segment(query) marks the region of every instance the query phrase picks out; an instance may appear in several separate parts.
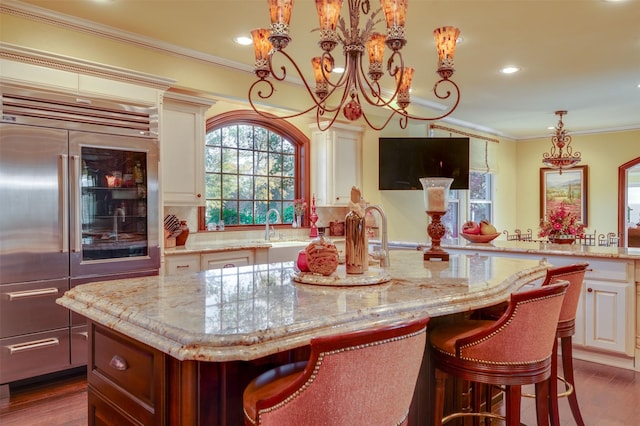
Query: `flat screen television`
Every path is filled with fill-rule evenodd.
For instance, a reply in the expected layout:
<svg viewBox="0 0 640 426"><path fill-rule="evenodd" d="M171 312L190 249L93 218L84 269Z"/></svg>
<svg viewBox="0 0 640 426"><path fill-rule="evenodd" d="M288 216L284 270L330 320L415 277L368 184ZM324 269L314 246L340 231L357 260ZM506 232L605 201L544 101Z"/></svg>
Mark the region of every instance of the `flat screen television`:
<svg viewBox="0 0 640 426"><path fill-rule="evenodd" d="M418 180L423 177L449 177L454 178L450 189L469 189L469 138L461 137L441 137L425 138L415 137L393 138L379 138L379 190L423 190L422 186Z"/></svg>

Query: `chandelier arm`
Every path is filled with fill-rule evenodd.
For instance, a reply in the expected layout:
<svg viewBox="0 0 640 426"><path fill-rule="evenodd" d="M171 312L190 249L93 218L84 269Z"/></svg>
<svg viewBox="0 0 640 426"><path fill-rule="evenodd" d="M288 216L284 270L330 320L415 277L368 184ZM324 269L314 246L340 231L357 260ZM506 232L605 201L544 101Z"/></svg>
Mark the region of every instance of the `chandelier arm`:
<svg viewBox="0 0 640 426"><path fill-rule="evenodd" d="M365 112L363 111L362 117L368 125L370 127L374 130L379 131L380 131L385 128L394 116L396 112L391 112L382 125L378 126L374 125L368 118Z"/></svg>
<svg viewBox="0 0 640 426"><path fill-rule="evenodd" d="M459 88L456 83L451 80L446 79L455 89L456 100L454 105L448 109L442 114L438 116L430 117L425 117L415 116L405 111L398 111L398 113L402 115L408 119L420 121L433 121L441 119L449 115L452 111L456 109L459 103L460 99L460 92ZM447 90L447 96L442 97L437 95L437 85L446 80L442 79L443 80L438 81L434 87L434 92L438 98L442 99L446 99L450 97L451 93Z"/></svg>
<svg viewBox="0 0 640 426"><path fill-rule="evenodd" d="M323 75L325 82L329 86L334 88L331 93L337 88L343 87L345 83L347 75L347 70L349 69L345 66L345 71L340 77L336 83L334 83L329 80L329 76L325 74L324 66L322 67L323 71L322 75ZM333 68L334 66L334 59L331 54L327 52L323 52L321 58L322 64L324 64L325 57L328 57L331 62ZM345 64L347 63L346 59L345 57ZM346 53L345 56L346 57Z"/></svg>
<svg viewBox="0 0 640 426"><path fill-rule="evenodd" d="M327 122L327 120L321 120L323 119L325 110L321 111L320 109L317 109L316 114L316 123L319 129L322 131L328 130L334 123L336 120L339 114L340 110L339 108L336 109L332 110L333 115L330 121ZM321 123L322 123L328 123L325 128Z"/></svg>
<svg viewBox="0 0 640 426"><path fill-rule="evenodd" d="M366 76L362 63L362 56L360 56L358 62L357 73L356 78L358 83L357 86L362 94L367 103L377 106L388 106L393 101L393 97L386 101L383 97L381 88L378 82L374 80L375 86L372 83ZM372 96L369 96L368 91L364 88L368 88L371 92Z"/></svg>
<svg viewBox="0 0 640 426"><path fill-rule="evenodd" d="M293 118L309 112L315 108L325 109L324 100L318 101L311 88L302 73L300 69L291 56L282 50L276 51L283 55L293 66L307 91L314 103L314 104L300 113L284 116L278 116L281 118ZM258 96L262 99L268 99L273 95L275 91L273 83L265 78L256 81L249 87L249 101L255 111L259 112L253 103L251 95L256 85L262 82L264 82L269 85L269 90L268 95L263 95L261 91L258 91ZM272 56L269 57L269 67L271 74L278 81L283 81L286 77L286 68L284 65L280 68L283 72L282 77L279 77L274 74L272 64Z"/></svg>
<svg viewBox="0 0 640 426"><path fill-rule="evenodd" d="M249 89L248 100L253 110L264 118L273 119L273 115L265 112L263 113L256 105L253 98L252 93L259 84L263 83L268 85L269 89L268 95L263 95L262 91L260 90L257 91L257 96L262 99L269 99L273 95L274 91L274 85L269 81L265 79L261 79L256 81L251 85ZM295 118L308 113L314 109L325 109L322 105L316 102L315 104L304 110L297 113L292 114L288 115L278 115L277 118L282 119L286 119Z"/></svg>

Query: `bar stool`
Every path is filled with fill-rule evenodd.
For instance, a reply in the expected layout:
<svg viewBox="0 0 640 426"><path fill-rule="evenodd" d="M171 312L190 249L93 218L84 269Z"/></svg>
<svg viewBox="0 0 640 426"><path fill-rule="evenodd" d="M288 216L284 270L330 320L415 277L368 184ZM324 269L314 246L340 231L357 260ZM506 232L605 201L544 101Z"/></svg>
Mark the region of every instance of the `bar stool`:
<svg viewBox="0 0 640 426"><path fill-rule="evenodd" d="M551 375L551 359L557 325L564 296L569 283L559 283L511 294L506 312L497 321L485 320L465 320L436 327L429 332L428 346L430 354L432 376L435 380L434 424L439 425L452 419L467 416L504 419L509 426L520 426L521 386L527 384L535 384L538 424L547 425L549 420L549 379ZM503 386L505 394L506 416L490 413L490 406L483 413L473 397L473 412L459 412L443 417L445 380L448 375L479 384Z"/></svg>
<svg viewBox="0 0 640 426"><path fill-rule="evenodd" d="M558 380L551 380L550 385L550 405L551 425L560 426L559 417L558 398L567 397L575 421L578 426L585 426L578 404L573 373L572 337L575 333L575 319L584 279L588 263L582 263L549 269L542 286L548 285L567 280L569 284L562 306L556 332L556 339L554 343L553 350L551 371L552 377L556 377L565 384L565 391L558 394ZM558 376L558 339L560 339L562 353L563 377ZM557 394L557 398L552 397Z"/></svg>
<svg viewBox="0 0 640 426"><path fill-rule="evenodd" d="M550 399L550 407L551 425L559 426L559 411L557 398L568 397L568 401L575 421L578 426L584 426L577 399L573 372L572 337L575 333L575 319L587 266L587 262L560 267L556 267L548 269L544 280L541 286L567 281L569 285L563 301L556 332L556 338L553 348L551 371L552 377L557 377L557 380L550 380L550 394L558 397ZM479 319L488 319L497 320L506 307L499 305L494 306L476 311L472 317ZM558 344L557 339L560 339L562 353L563 377L558 375ZM564 383L566 389L562 392L558 392L558 380ZM486 403L490 405L490 392L488 392ZM523 394L523 396L534 397L534 394Z"/></svg>
<svg viewBox="0 0 640 426"><path fill-rule="evenodd" d="M426 328L428 317L403 324L328 337L312 339L310 360L282 366L268 371L257 377L245 388L243 399L245 425L303 425L307 426L320 425L342 426L361 425L406 425L408 414L426 345Z"/></svg>

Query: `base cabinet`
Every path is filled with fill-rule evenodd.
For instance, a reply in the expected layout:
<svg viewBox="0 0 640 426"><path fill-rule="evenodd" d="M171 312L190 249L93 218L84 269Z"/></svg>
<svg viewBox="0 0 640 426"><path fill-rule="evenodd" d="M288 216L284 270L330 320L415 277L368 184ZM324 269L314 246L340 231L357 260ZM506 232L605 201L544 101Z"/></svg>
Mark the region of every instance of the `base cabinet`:
<svg viewBox="0 0 640 426"><path fill-rule="evenodd" d="M162 425L166 424L165 414L166 404L166 355L161 352L102 326L89 322L89 344L90 352L87 372L89 389L89 424L129 424ZM111 419L123 420L123 423L111 422Z"/></svg>
<svg viewBox="0 0 640 426"><path fill-rule="evenodd" d="M173 255L165 256L165 274L170 275L183 274L228 267L235 267L254 264L256 260L256 254L254 250L232 250L219 252L196 254L198 253Z"/></svg>

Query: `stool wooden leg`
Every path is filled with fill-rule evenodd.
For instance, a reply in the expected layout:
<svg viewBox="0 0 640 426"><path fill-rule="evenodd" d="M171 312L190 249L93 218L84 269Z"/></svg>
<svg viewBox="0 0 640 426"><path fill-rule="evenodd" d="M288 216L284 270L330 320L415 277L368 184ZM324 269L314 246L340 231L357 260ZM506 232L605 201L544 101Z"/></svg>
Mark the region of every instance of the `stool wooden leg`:
<svg viewBox="0 0 640 426"><path fill-rule="evenodd" d="M584 422L578 404L575 383L573 372L572 353L572 340L571 336L561 338L563 373L565 380L573 386L573 392L567 396L574 419L578 426L584 426Z"/></svg>
<svg viewBox="0 0 640 426"><path fill-rule="evenodd" d="M551 376L551 378L543 382L535 384L536 413L537 419L537 424L540 426L549 426L549 401L555 397L550 394L550 382L555 380L555 376Z"/></svg>
<svg viewBox="0 0 640 426"><path fill-rule="evenodd" d="M505 387L506 423L507 426L520 426L521 404L521 386L517 385L509 386L509 385Z"/></svg>
<svg viewBox="0 0 640 426"><path fill-rule="evenodd" d="M549 396L548 400L549 406L549 412L551 419L551 426L560 426L559 416L558 391L558 339L555 339L553 346L551 358L551 370L549 384ZM564 348L563 353L564 355Z"/></svg>
<svg viewBox="0 0 640 426"><path fill-rule="evenodd" d="M435 391L433 416L433 422L434 426L441 426L443 417L444 407L445 384L447 375L443 372L439 370L435 369L435 374L431 376L435 378Z"/></svg>

